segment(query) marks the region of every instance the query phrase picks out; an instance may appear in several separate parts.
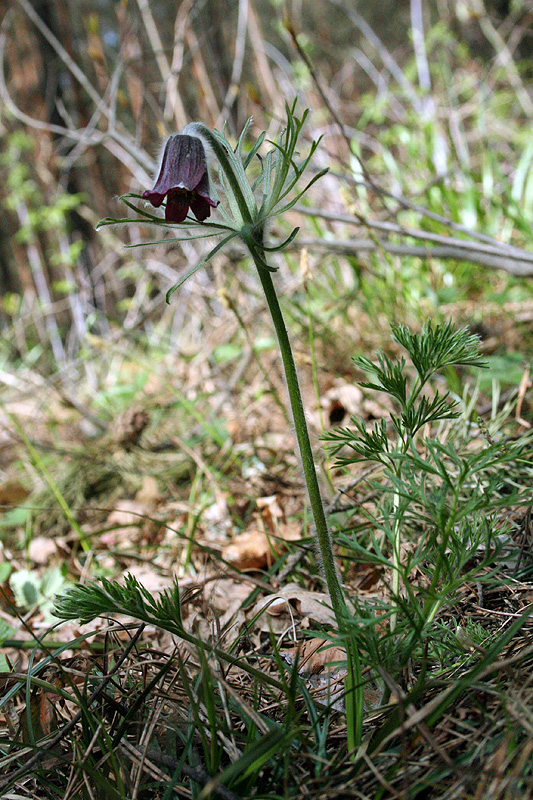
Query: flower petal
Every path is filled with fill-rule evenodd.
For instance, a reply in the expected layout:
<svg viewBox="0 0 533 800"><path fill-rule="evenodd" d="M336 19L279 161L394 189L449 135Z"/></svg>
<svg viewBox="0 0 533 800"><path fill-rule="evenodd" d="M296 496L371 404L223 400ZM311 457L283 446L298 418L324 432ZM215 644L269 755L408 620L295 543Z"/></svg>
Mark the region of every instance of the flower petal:
<svg viewBox="0 0 533 800"><path fill-rule="evenodd" d="M205 153L202 141L198 138L186 135L177 134L170 137L166 144L158 178L154 187L153 192L165 194L172 188L179 188L191 191L196 188L207 173L207 167Z"/></svg>
<svg viewBox="0 0 533 800"><path fill-rule="evenodd" d="M190 206L198 221L202 221L209 217L211 207L216 207L220 202L210 197L210 187L204 146L202 140L197 137L183 134L177 134L170 137L165 146L159 174L153 189L143 192L142 197L158 209L166 197L165 218L167 222L179 223L185 219Z"/></svg>
<svg viewBox="0 0 533 800"><path fill-rule="evenodd" d="M188 213L190 202L190 197L188 193L184 191L169 191L167 197L167 202L165 210L165 219L167 222L180 223L184 221Z"/></svg>
<svg viewBox="0 0 533 800"><path fill-rule="evenodd" d="M190 199L190 207L195 216L198 221L203 221L210 216L211 210L211 206L215 205L212 200L204 198L195 192Z"/></svg>
<svg viewBox="0 0 533 800"><path fill-rule="evenodd" d="M210 194L210 190L209 177L207 172L206 172L195 189L195 193L206 200L211 207L215 208L218 206L220 201L213 199Z"/></svg>
<svg viewBox="0 0 533 800"><path fill-rule="evenodd" d="M142 193L142 198L148 200L148 202L156 208L160 207L165 197L165 194L161 194L156 192L152 190L147 190Z"/></svg>

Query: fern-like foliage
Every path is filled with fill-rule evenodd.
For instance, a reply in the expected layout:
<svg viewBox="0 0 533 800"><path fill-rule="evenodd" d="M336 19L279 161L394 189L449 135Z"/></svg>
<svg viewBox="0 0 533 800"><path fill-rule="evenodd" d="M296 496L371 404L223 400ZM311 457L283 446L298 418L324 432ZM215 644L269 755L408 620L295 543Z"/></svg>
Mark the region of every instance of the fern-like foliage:
<svg viewBox="0 0 533 800"><path fill-rule="evenodd" d="M498 513L499 509L531 502L509 477L509 467L522 461L523 444L518 441L481 441L471 444L451 426L442 441L433 423L460 417L459 405L449 394L433 390L428 381L437 370L455 366L483 367L478 340L465 329L455 331L451 323L435 324L428 322L416 333L401 325L392 326L394 339L406 349L408 357L393 358L381 352L372 360L361 356L353 360L371 379L361 385L374 391L386 392L391 399L389 416L368 427L362 417L351 417L352 427L337 428L324 435L340 467L366 460L382 466L375 478L367 481L375 502L355 509L354 516L335 532L335 539L355 562L371 563L390 580L389 597L377 605L357 599L357 615L346 623L373 664L400 674L415 652L424 659L443 605L451 605L465 581L490 580L491 572L511 538L507 521Z"/></svg>
<svg viewBox="0 0 533 800"><path fill-rule="evenodd" d="M455 402L448 393L444 394L437 392L431 396L425 388L431 376L438 370L446 367L464 365L482 367L484 363L479 353L479 338L468 333L468 329L454 330L451 322L433 325L429 320L417 334L403 325L391 325L394 339L405 348L418 375L409 381L406 358L394 359L380 351L374 362L365 356L359 356L353 359L355 365L375 379L360 383L362 387L386 393L396 402L398 413L390 413L389 433L396 433L396 442L388 435L385 421L381 421L368 431L362 418L354 417L350 420L355 429L341 428L326 433L324 438L331 443L331 452L336 456L345 448L351 452L340 455L336 463L341 467L362 460L369 460L388 465L399 455L408 451L413 439L424 426L445 419L452 419L459 416Z"/></svg>
<svg viewBox="0 0 533 800"><path fill-rule="evenodd" d="M397 399L401 405L407 401L407 378L404 373L405 365L405 359L401 359L396 362L383 353L379 352L377 356L377 363L371 361L362 355L353 359L355 365L364 372L374 374L379 382L368 381L361 383L361 386L378 391L384 391Z"/></svg>
<svg viewBox="0 0 533 800"><path fill-rule="evenodd" d="M390 461L392 444L387 434L386 421L382 420L377 423L373 429L367 430L364 418L355 416L350 419L357 431L358 435L349 427L335 429L324 436L332 445L330 449L334 455L339 453L345 446L351 450L350 455L340 456L335 463L340 466L347 465L362 460L374 460L384 464Z"/></svg>
<svg viewBox="0 0 533 800"><path fill-rule="evenodd" d="M114 613L127 615L146 623L155 625L183 637L184 632L181 615L179 589L177 582L169 589L165 590L156 596L152 595L132 574L126 574L123 585L107 579L70 587L56 600L54 614L60 619L80 619L82 623L87 623L97 617Z"/></svg>
<svg viewBox="0 0 533 800"><path fill-rule="evenodd" d="M409 404L407 405L399 418L393 417L391 420L398 433L402 436L406 434L412 436L425 425L439 420L456 418L459 416L459 412L455 410L456 402L451 400L448 393L441 395L437 391L433 398L425 396L421 396L417 405Z"/></svg>
<svg viewBox="0 0 533 800"><path fill-rule="evenodd" d="M457 330L453 330L453 323L451 320L443 324L433 325L431 321L425 323L420 333L414 333L407 327L403 325L391 325L394 339L406 349L419 375L421 383L425 383L432 374L448 366L456 365L481 367L485 366L484 360L480 357L479 348L480 341L478 336L472 334L465 328Z"/></svg>

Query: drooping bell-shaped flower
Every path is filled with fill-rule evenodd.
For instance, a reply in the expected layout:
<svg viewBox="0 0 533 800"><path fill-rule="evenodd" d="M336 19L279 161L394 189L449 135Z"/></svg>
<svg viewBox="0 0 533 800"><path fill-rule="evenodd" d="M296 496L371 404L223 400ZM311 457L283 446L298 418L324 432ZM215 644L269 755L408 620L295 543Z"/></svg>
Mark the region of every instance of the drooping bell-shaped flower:
<svg viewBox="0 0 533 800"><path fill-rule="evenodd" d="M143 192L142 197L150 202L154 207L159 208L166 198L165 221L173 223L180 223L184 221L190 208L198 221L204 221L219 202L211 197L206 157L203 143L199 137L181 134L170 136L165 146L159 174L153 189Z"/></svg>

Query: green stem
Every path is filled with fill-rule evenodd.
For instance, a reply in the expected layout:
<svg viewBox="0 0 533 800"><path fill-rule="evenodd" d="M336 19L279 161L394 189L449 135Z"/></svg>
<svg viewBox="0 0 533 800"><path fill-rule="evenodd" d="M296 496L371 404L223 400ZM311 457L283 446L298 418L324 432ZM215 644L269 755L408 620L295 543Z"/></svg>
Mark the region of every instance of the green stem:
<svg viewBox="0 0 533 800"><path fill-rule="evenodd" d="M264 266L264 252L256 252L255 247L248 246L258 272L275 328L283 363L288 392L307 490L313 516L325 579L339 632L346 630L347 607L335 566L332 543L320 491L294 359L288 334L270 272ZM348 671L345 681L345 694L347 729L347 743L353 759L362 741L363 701L363 687L361 663L356 643L352 634L345 641ZM249 242L249 236L244 241Z"/></svg>
<svg viewBox="0 0 533 800"><path fill-rule="evenodd" d="M287 331L270 272L262 264L263 255L250 248L262 285L278 339L287 385L292 413L304 474L309 499L312 511L325 579L330 596L333 610L340 630L346 610L346 604L335 566L331 537L327 523L319 487L296 368Z"/></svg>
<svg viewBox="0 0 533 800"><path fill-rule="evenodd" d="M433 599L436 593L443 566L445 554L451 532L456 520L456 514L459 496L457 489L454 494L449 516L442 535L442 540L439 549L439 557L436 563L431 583L428 592L428 599L425 604L423 613L427 625L432 622L441 604L440 599ZM461 485L460 480L457 485Z"/></svg>
<svg viewBox="0 0 533 800"><path fill-rule="evenodd" d="M399 499L398 491L394 491L393 498L393 565L392 588L392 593L395 610L391 616L390 628L393 633L396 627L398 612L398 602L400 578L400 521L398 517ZM401 471L397 470L398 477Z"/></svg>

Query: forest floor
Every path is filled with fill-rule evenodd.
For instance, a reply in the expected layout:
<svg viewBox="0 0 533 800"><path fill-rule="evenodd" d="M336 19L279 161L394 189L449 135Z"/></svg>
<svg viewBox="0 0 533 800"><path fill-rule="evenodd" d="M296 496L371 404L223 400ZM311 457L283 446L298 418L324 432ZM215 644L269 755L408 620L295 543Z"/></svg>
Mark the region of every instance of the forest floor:
<svg viewBox="0 0 533 800"><path fill-rule="evenodd" d="M124 338L116 341L104 360L113 366L98 398L93 396L85 377L73 384L74 404L62 385L28 370L18 374L2 403L2 620L5 735L20 744L3 763L6 777L33 796L21 755L35 759L36 780L53 797L62 785L73 798L101 766L97 757L85 774L76 762L89 763L90 743L100 727L106 730L118 763L106 769L100 796L166 796L164 786L181 786L178 774L206 792L215 763L224 776L210 788L215 796L384 797L525 797L532 786L532 647L529 613L533 606L531 505L500 502L489 518L503 538L481 570L459 582L428 637L447 635L455 640L454 654L428 658L432 680L423 681L417 700L404 705L405 692L426 669L418 654L386 688L375 678L364 684L364 737L377 730L384 744L360 762L357 773L344 747L346 720L342 695L342 644L324 650L333 622L314 543L292 429L284 413L285 391L273 342L266 340L259 355L240 334L230 314L222 322L203 320L201 349L188 354L150 353ZM178 582L184 630L276 678L297 666L299 687L258 690L257 679L214 658L209 674L230 717L235 703L267 735L264 718L282 723L288 701L299 724L323 725L323 741L311 756L309 743L294 757L292 778L268 765L257 768L247 795L244 767L237 791L228 767L241 751L230 730L214 735L199 652L163 626L136 623L125 615L55 625L52 597L72 585L106 577L121 582L130 574L154 597ZM358 414L370 425L388 416L390 398L359 386L346 352L331 352L327 341L315 341L315 385L305 340L295 340L306 406L333 530L366 532L375 513L378 473L364 464L337 469L317 437ZM516 383L490 396L490 381L474 399L479 419L499 420L499 434L479 424L469 438L474 450L505 431L503 441L520 440L530 452L532 414L527 369ZM346 594L367 606L391 601L392 569L337 546ZM207 768L198 737L183 768L179 745L162 742L174 719L182 734L191 718L219 739L220 756ZM395 357L400 353L386 328L361 318L345 348L362 344L375 357L379 345ZM497 330L517 347L510 314L486 316L481 350L491 355ZM107 675L113 681L113 697L90 712L88 694ZM509 483L526 488L530 469L516 461L506 468ZM395 705L403 709L386 736L383 723ZM408 580L423 588L425 571L414 569ZM405 539L402 559L416 552L416 539ZM265 796L257 790L264 770L271 772ZM28 683L29 669L47 683ZM183 681L185 674L195 687L195 699ZM471 392L476 379L462 376Z"/></svg>

